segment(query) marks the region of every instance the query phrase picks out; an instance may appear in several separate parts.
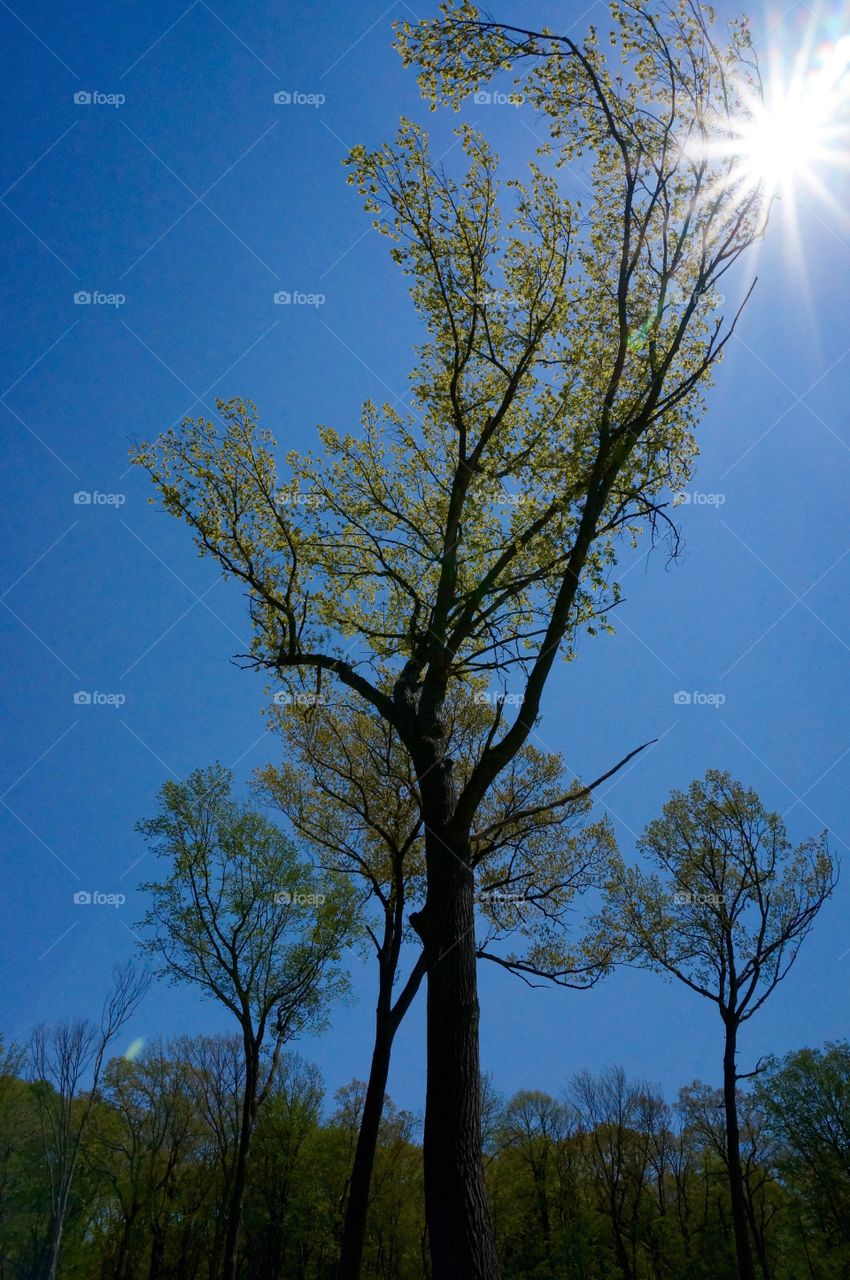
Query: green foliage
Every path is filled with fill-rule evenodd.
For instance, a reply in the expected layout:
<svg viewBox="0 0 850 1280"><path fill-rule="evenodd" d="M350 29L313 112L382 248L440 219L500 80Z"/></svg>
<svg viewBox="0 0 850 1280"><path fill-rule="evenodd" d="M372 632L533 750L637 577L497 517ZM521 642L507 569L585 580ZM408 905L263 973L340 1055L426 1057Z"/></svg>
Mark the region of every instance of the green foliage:
<svg viewBox="0 0 850 1280"><path fill-rule="evenodd" d="M259 794L281 809L329 873L359 881L380 917L421 908L425 887L425 835L418 784L411 760L393 727L373 716L357 698L337 694L274 706L270 712L283 750L283 762L258 770ZM518 973L541 973L576 986L593 984L607 964L607 954L585 941L571 917L582 893L603 883L615 844L609 821L589 822L590 797L578 784L564 793L562 756L527 743L495 782L477 812L471 834L471 861L478 875L479 951ZM479 680L475 697L455 685L444 708L444 726L460 786L469 778L485 750L494 708ZM404 941L416 940L404 918Z"/></svg>
<svg viewBox="0 0 850 1280"><path fill-rule="evenodd" d="M791 847L782 818L766 810L756 793L722 771L710 770L702 781L694 781L685 793L674 790L660 818L650 823L638 847L656 870L647 871L615 861L602 930L621 939L626 953L679 980L717 1004L723 1014L740 1023L753 1015L789 970L820 909L836 885L837 865L828 850L825 835Z"/></svg>
<svg viewBox="0 0 850 1280"><path fill-rule="evenodd" d="M348 986L339 956L354 927L354 899L343 884L313 873L281 831L260 813L232 799L230 771L216 766L193 772L184 783L166 782L161 791L159 815L138 825L168 866L164 879L143 884L142 889L152 895L152 904L139 927L144 932L143 949L163 961L163 970L174 981L189 981L224 1005L262 1041L270 1019L276 1017L274 1033L286 1039L325 1022L331 1000Z"/></svg>
<svg viewBox="0 0 850 1280"><path fill-rule="evenodd" d="M23 1267L34 1270L39 1259L40 1245L48 1229L50 1200L48 1174L45 1164L38 1109L33 1086L22 1078L25 1056L23 1051L15 1045L7 1046L0 1039L0 1275L3 1275L2 1260L9 1257L18 1260Z"/></svg>
<svg viewBox="0 0 850 1280"><path fill-rule="evenodd" d="M615 1069L598 1076L580 1072L560 1099L538 1090L522 1090L506 1101L488 1091L487 1185L505 1280L658 1280L725 1280L734 1271L724 1159L722 1105L716 1090L696 1082L670 1107L652 1087ZM217 1271L238 1138L241 1050L238 1038L212 1037L149 1044L135 1061L111 1060L83 1144L83 1161L68 1218L59 1280L206 1280ZM803 1274L837 1280L845 1274L849 1245L847 1205L848 1045L800 1050L772 1064L755 1091L741 1092L742 1140L748 1200L763 1238L771 1280L795 1280ZM256 1126L249 1170L239 1280L331 1280L364 1088L355 1080L328 1102L319 1072L296 1055L284 1054ZM364 1259L363 1280L423 1280L422 1164L416 1121L388 1100L380 1132ZM40 1274L34 1244L47 1221L49 1194L31 1086L20 1078L21 1058L11 1052L0 1075L0 1177L6 1178L0 1216L0 1277Z"/></svg>
<svg viewBox="0 0 850 1280"><path fill-rule="evenodd" d="M768 1127L779 1145L778 1168L800 1203L800 1215L812 1230L827 1239L835 1256L828 1276L845 1274L850 1266L850 1236L847 1225L850 1221L850 1044L842 1042L828 1044L822 1049L801 1049L772 1062L758 1084L758 1097L767 1117Z"/></svg>

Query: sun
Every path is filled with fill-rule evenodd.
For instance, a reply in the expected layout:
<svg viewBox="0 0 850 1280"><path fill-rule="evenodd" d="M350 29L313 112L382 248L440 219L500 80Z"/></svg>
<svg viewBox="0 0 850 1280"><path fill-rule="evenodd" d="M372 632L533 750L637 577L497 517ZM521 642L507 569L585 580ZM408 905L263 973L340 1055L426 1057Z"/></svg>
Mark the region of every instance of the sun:
<svg viewBox="0 0 850 1280"><path fill-rule="evenodd" d="M797 179L804 177L811 180L815 163L825 158L829 136L829 122L826 116L823 103L810 95L798 92L789 92L770 104L759 103L753 112L751 121L743 128L737 141L737 151L741 178L749 184L761 186L768 195L784 192Z"/></svg>
<svg viewBox="0 0 850 1280"><path fill-rule="evenodd" d="M826 192L821 175L828 166L847 168L850 163L850 136L848 132L848 106L850 102L850 37L844 37L820 53L814 63L803 69L798 66L790 77L784 78L779 67L774 67L760 97L751 97L745 102L746 118L737 128L730 147L735 161L734 181L746 188L759 188L769 203L776 196L790 196L801 182L823 196Z"/></svg>

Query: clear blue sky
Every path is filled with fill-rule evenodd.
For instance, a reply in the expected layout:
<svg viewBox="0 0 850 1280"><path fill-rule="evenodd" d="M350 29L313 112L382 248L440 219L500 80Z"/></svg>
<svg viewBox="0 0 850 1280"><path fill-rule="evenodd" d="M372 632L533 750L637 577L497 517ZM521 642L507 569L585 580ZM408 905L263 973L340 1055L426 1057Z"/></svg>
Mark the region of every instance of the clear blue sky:
<svg viewBox="0 0 850 1280"><path fill-rule="evenodd" d="M308 446L317 422L348 428L366 397L394 399L403 389L417 327L403 281L343 177L346 147L388 139L402 111L425 120L448 146L452 118L428 115L391 45L391 20L411 14L406 4L236 4L229 0L73 7L35 0L24 8L0 4L4 143L0 163L4 343L0 411L9 464L2 508L3 764L0 1030L22 1039L37 1020L96 1013L113 962L134 950L128 926L142 914L143 845L133 829L164 780L217 758L234 767L241 784L275 753L262 719L263 681L228 661L249 643L242 594L197 557L185 528L148 506L145 478L128 470L128 445L212 404L215 395L251 397L283 445ZM798 204L800 255L792 251L791 208L782 206L757 261L759 288L722 366L703 429L696 489L724 500L680 508L686 553L676 566L644 545L629 565L616 637L584 641L578 661L558 671L547 696L540 737L589 777L650 736L661 741L602 793L626 851L669 792L712 766L732 769L786 817L796 840L828 826L837 852L850 845L850 623L848 254L848 220L804 192ZM621 973L589 994L528 990L504 973L482 973L482 1058L501 1088L558 1088L575 1069L618 1063L673 1090L693 1078L718 1079L719 1019L700 1000L644 974ZM795 971L745 1033L742 1059L848 1034L849 878L821 918ZM333 1088L368 1069L374 975L368 966L355 976L360 1002L339 1011L329 1034L301 1046ZM137 1014L126 1037L221 1029L226 1020L190 990L156 987ZM489 106L468 113L500 146L509 171L530 158L540 124L523 109ZM422 1007L401 1032L390 1089L400 1105L422 1107ZM603 5L504 2L492 9L507 20L582 26L605 18ZM805 5L752 12L759 47L793 49L811 16ZM74 905L79 890L125 894L123 907ZM278 290L325 295L321 307L274 305ZM675 705L677 689L723 694L724 705ZM124 703L74 704L77 691L122 696ZM274 104L279 93L323 95L325 102ZM75 305L78 291L126 299ZM112 500L75 504L76 492L107 494ZM827 179L846 208L846 179ZM114 100L74 103L79 92Z"/></svg>

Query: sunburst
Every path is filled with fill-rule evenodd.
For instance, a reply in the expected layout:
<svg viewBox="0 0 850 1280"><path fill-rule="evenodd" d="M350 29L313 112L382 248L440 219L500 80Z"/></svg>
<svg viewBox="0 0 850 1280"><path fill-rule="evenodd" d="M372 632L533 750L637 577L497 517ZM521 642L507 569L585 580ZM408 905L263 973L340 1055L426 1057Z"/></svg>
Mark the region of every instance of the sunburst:
<svg viewBox="0 0 850 1280"><path fill-rule="evenodd" d="M790 197L801 184L829 200L830 194L825 178L828 169L850 167L850 37L844 37L824 49L804 67L801 57L790 75L784 74L779 59L775 59L760 96L748 95L744 99L745 116L724 148L734 159L733 182L749 189L759 188L769 204L776 197Z"/></svg>

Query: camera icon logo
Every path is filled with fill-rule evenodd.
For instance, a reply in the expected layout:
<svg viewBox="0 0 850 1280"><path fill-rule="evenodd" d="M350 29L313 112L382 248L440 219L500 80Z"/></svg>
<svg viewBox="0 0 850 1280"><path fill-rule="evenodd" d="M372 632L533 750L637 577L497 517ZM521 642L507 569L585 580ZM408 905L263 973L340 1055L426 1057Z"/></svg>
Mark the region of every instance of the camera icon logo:
<svg viewBox="0 0 850 1280"><path fill-rule="evenodd" d="M274 93L274 103L277 105L287 105L292 103L292 96L291 92L285 91L279 91Z"/></svg>
<svg viewBox="0 0 850 1280"><path fill-rule="evenodd" d="M73 697L73 701L75 705L90 705L92 702L92 696L90 692L80 690L75 693Z"/></svg>
<svg viewBox="0 0 850 1280"><path fill-rule="evenodd" d="M274 303L280 305L287 305L291 304L292 296L290 292L286 291L277 291L274 295Z"/></svg>
<svg viewBox="0 0 850 1280"><path fill-rule="evenodd" d="M87 891L76 891L73 896L73 901L75 905L90 905L92 902L92 894Z"/></svg>
<svg viewBox="0 0 850 1280"><path fill-rule="evenodd" d="M88 291L79 291L74 294L74 303L77 305L89 305L92 301L92 294Z"/></svg>
<svg viewBox="0 0 850 1280"><path fill-rule="evenodd" d="M92 501L91 493L87 491L76 491L73 500L75 505L89 505Z"/></svg>
<svg viewBox="0 0 850 1280"><path fill-rule="evenodd" d="M484 105L491 104L492 100L492 91L482 90L474 92L473 100L476 105Z"/></svg>
<svg viewBox="0 0 850 1280"><path fill-rule="evenodd" d="M683 690L679 690L674 693L673 698L674 705L689 705L692 701L692 695L690 692Z"/></svg>
<svg viewBox="0 0 850 1280"><path fill-rule="evenodd" d="M276 905L290 905L293 900L293 895L287 891L275 892L274 899Z"/></svg>
<svg viewBox="0 0 850 1280"><path fill-rule="evenodd" d="M92 96L91 92L85 91L77 91L74 95L73 100L76 105L87 105L92 103Z"/></svg>

